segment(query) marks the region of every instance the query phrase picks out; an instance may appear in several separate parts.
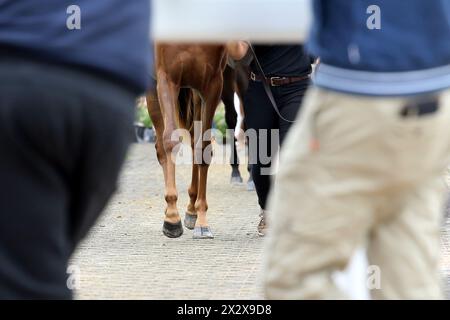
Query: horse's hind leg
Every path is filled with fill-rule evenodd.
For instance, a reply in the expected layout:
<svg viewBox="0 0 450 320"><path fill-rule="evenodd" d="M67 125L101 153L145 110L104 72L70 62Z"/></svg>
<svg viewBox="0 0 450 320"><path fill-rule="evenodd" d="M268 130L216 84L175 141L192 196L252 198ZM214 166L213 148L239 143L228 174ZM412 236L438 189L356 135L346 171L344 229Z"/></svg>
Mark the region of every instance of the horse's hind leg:
<svg viewBox="0 0 450 320"><path fill-rule="evenodd" d="M194 155L195 146L197 137L195 137L195 130L194 132L195 125L193 125L190 131L191 139L191 145L193 152L193 157L192 172L191 183L188 192L190 200L185 214L185 218L184 223L185 227L192 230L195 226L197 218L197 212L195 206L198 194L199 182L199 165L196 163ZM194 123L197 121L201 121L201 102L198 94L194 94L193 101L192 99L193 106L192 104L194 115Z"/></svg>
<svg viewBox="0 0 450 320"><path fill-rule="evenodd" d="M231 145L231 152L230 161L232 169L231 178L230 182L233 184L239 184L243 182L243 180L239 170L239 161L237 149L236 144L236 139L234 135L235 129L237 122L237 114L234 108L234 93L228 100L224 100L225 110L225 118L228 128L227 132L229 135L227 138Z"/></svg>
<svg viewBox="0 0 450 320"><path fill-rule="evenodd" d="M166 166L167 160L166 155L163 144L163 136L164 128L163 117L161 111L157 93L156 91L149 91L146 96L148 113L152 121L153 127L155 130L156 136L155 147L158 161L162 168L163 169L164 179L166 179Z"/></svg>
<svg viewBox="0 0 450 320"><path fill-rule="evenodd" d="M177 102L179 91L179 87L168 81L165 75L161 74L158 78L158 96L160 105L163 111L164 127L162 135L162 140L165 157L164 173L165 183L165 198L167 205L165 212L165 217L163 227L163 232L167 237L174 238L179 237L183 234L183 229L177 207L177 203L178 195L175 180L175 148L180 142L173 140L172 136L176 128L176 121L175 116L177 113Z"/></svg>
<svg viewBox="0 0 450 320"><path fill-rule="evenodd" d="M222 95L222 100L224 104L225 108L225 119L228 129L227 131L228 135L227 139L231 144L231 152L230 161L232 169L231 177L230 182L233 184L238 184L243 182L239 169L239 162L236 145L236 139L234 135L234 131L236 127L238 115L235 109L234 99L234 95L235 91L234 89L236 74L234 70L227 66L224 72L224 80Z"/></svg>
<svg viewBox="0 0 450 320"><path fill-rule="evenodd" d="M206 215L208 207L206 196L207 180L209 165L212 159L211 140L212 136L211 131L212 123L215 111L220 100L220 96L222 88L222 76L221 73L218 77L209 83L208 90L201 95L204 97L204 105L202 109L202 117L201 140L197 141L194 150L194 159L199 165L199 185L197 199L195 205L197 213L197 219L194 230L193 237L195 239L209 239L213 238L213 235L208 224ZM209 130L209 135L204 134Z"/></svg>
<svg viewBox="0 0 450 320"><path fill-rule="evenodd" d="M192 175L191 184L188 190L190 201L187 210L185 214L184 224L186 228L192 230L195 226L197 218L197 213L195 207L195 203L197 199L198 192L198 188L199 172L198 164L192 163Z"/></svg>
<svg viewBox="0 0 450 320"><path fill-rule="evenodd" d="M167 161L162 139L163 137L164 126L163 119L158 99L157 93L153 91L148 92L146 97L147 103L147 107L149 115L152 121L153 126L155 130L156 136L155 147L157 155L158 162L159 162L163 170L165 177L166 167L166 163Z"/></svg>
<svg viewBox="0 0 450 320"><path fill-rule="evenodd" d="M149 92L147 95L147 103L148 111L154 127L156 134L156 138L155 147L157 155L158 161L163 169L164 179L167 186L167 165L168 161L165 149L164 148L164 142L163 138L164 132L164 121L162 112L160 106L157 93L155 92ZM177 227L176 222L174 228L173 225L167 225L164 223L163 231L167 236L172 237L176 237L181 235ZM167 193L166 196L167 199Z"/></svg>
<svg viewBox="0 0 450 320"><path fill-rule="evenodd" d="M249 82L248 74L249 72L248 68L240 64L237 64L236 69L236 85L237 93L239 97L240 101L240 111L241 115L244 119L244 120L241 124L241 129L244 133L246 129L245 126L245 121L244 102L244 96L248 88ZM255 187L251 171L251 164L248 163L247 170L249 174L249 178L247 184L247 190L254 191ZM247 137L244 143L247 149L248 140Z"/></svg>

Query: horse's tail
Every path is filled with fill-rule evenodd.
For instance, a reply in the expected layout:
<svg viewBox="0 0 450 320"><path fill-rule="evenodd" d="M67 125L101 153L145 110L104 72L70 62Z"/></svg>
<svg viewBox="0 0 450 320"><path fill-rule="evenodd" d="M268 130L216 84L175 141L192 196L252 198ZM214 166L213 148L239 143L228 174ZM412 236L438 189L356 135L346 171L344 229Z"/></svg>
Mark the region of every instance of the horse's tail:
<svg viewBox="0 0 450 320"><path fill-rule="evenodd" d="M178 119L180 127L182 127L190 131L192 130L194 123L194 108L193 93L191 89L187 88L181 88L178 99L179 107L179 117Z"/></svg>

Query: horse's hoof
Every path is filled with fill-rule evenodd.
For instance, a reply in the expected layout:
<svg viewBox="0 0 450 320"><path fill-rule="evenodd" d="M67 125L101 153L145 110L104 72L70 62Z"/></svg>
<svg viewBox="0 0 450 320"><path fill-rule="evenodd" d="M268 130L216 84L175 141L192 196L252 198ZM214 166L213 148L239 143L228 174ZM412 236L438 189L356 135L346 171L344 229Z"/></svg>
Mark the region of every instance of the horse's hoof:
<svg viewBox="0 0 450 320"><path fill-rule="evenodd" d="M230 180L230 183L233 185L242 184L243 182L243 180L241 176L232 176Z"/></svg>
<svg viewBox="0 0 450 320"><path fill-rule="evenodd" d="M210 229L210 227L195 227L194 230L193 235L193 239L213 239L214 237Z"/></svg>
<svg viewBox="0 0 450 320"><path fill-rule="evenodd" d="M255 191L255 185L253 180L249 180L247 183L247 191Z"/></svg>
<svg viewBox="0 0 450 320"><path fill-rule="evenodd" d="M193 215L186 212L185 215L184 224L186 228L192 230L194 229L197 218L197 215Z"/></svg>
<svg viewBox="0 0 450 320"><path fill-rule="evenodd" d="M183 233L183 227L181 221L178 222L174 224L166 221L164 221L163 228L163 234L169 238L176 238L180 237Z"/></svg>

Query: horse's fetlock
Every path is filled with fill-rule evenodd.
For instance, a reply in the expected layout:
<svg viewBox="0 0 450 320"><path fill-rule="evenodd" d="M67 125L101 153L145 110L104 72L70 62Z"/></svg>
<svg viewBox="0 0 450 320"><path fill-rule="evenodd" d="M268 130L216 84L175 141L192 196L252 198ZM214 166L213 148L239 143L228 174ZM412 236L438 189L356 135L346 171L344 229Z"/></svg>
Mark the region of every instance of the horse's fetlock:
<svg viewBox="0 0 450 320"><path fill-rule="evenodd" d="M195 190L193 190L189 189L188 192L188 194L191 199L196 199L197 197L197 193L199 193Z"/></svg>
<svg viewBox="0 0 450 320"><path fill-rule="evenodd" d="M196 211L201 212L206 212L208 209L208 205L206 201L202 200L197 200L195 204L195 207Z"/></svg>
<svg viewBox="0 0 450 320"><path fill-rule="evenodd" d="M170 194L172 195L165 195L165 199L167 203L173 203L177 202L178 197L176 196L178 195L174 195Z"/></svg>

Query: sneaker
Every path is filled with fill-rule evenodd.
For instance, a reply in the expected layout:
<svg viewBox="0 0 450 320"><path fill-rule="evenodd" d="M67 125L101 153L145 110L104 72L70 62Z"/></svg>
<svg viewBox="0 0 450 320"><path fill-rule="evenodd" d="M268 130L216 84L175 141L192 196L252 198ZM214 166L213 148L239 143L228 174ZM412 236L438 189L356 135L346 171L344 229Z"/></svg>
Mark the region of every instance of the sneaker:
<svg viewBox="0 0 450 320"><path fill-rule="evenodd" d="M259 215L260 219L260 221L257 227L258 233L258 234L260 237L264 237L266 234L267 229L266 220L266 214L265 210L261 210L261 214Z"/></svg>

